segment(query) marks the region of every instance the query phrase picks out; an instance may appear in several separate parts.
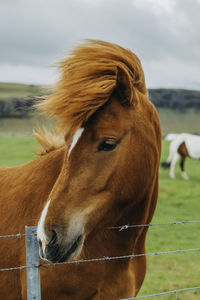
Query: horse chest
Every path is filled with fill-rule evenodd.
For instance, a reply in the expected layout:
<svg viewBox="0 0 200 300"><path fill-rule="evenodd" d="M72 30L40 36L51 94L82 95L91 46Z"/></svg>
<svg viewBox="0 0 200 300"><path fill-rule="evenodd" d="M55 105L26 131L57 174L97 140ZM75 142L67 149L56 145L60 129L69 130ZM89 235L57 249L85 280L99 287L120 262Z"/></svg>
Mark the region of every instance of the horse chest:
<svg viewBox="0 0 200 300"><path fill-rule="evenodd" d="M112 272L109 266L109 272L106 272L106 267L105 263L96 263L87 263L88 265L84 264L64 266L59 266L51 267L52 269L45 268L41 270L42 279L43 285L43 291L44 299L52 300L56 299L63 300L104 300L108 299L111 300L115 300L126 296L130 296L134 295L134 282L133 278L128 270L117 273L113 266L113 270ZM113 263L107 262L106 264L111 264Z"/></svg>

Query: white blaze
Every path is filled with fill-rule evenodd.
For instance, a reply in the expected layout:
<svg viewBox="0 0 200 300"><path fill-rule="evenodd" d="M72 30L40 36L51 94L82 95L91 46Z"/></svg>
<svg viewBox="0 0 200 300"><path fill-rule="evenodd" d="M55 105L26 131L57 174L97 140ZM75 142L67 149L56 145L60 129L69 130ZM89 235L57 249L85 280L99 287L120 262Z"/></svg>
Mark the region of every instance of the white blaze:
<svg viewBox="0 0 200 300"><path fill-rule="evenodd" d="M47 213L50 202L50 199L46 204L43 210L38 224L37 231L37 238L41 240L43 246L43 250L45 247L47 242L47 238L45 232L44 226L45 222L45 220Z"/></svg>
<svg viewBox="0 0 200 300"><path fill-rule="evenodd" d="M68 157L69 157L72 150L75 146L80 138L84 130L84 128L79 128L75 133L70 147L68 153Z"/></svg>
<svg viewBox="0 0 200 300"><path fill-rule="evenodd" d="M51 200L49 200L46 204L42 212L40 219L38 223L37 232L37 238L41 240L43 250L44 250L48 241L47 240L47 236L45 232L45 220L48 210L49 205ZM75 146L80 138L84 130L84 128L79 128L75 133L71 144L68 153L68 157L69 157L72 150ZM72 233L74 230L75 224L77 224L77 221L73 221L71 226L71 229ZM78 228L78 231L81 231L81 228Z"/></svg>

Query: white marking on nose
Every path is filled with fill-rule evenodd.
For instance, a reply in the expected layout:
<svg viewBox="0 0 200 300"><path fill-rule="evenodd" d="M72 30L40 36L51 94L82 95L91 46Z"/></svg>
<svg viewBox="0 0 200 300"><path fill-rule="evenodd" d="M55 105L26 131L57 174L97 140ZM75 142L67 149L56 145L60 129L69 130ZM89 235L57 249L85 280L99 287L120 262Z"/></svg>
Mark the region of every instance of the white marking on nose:
<svg viewBox="0 0 200 300"><path fill-rule="evenodd" d="M94 205L92 205L74 214L70 217L69 222L67 234L66 236L69 241L73 240L75 236L76 239L78 237L76 236L82 235L84 230L84 228L88 218L88 216L94 209Z"/></svg>
<svg viewBox="0 0 200 300"><path fill-rule="evenodd" d="M39 239L41 240L43 249L45 248L47 241L47 237L45 232L44 223L45 225L45 220L47 213L50 202L50 199L46 204L43 210L38 224L37 231L37 237L39 241Z"/></svg>
<svg viewBox="0 0 200 300"><path fill-rule="evenodd" d="M69 157L72 150L75 146L80 138L84 130L84 128L79 128L75 133L70 147L68 153L68 157Z"/></svg>

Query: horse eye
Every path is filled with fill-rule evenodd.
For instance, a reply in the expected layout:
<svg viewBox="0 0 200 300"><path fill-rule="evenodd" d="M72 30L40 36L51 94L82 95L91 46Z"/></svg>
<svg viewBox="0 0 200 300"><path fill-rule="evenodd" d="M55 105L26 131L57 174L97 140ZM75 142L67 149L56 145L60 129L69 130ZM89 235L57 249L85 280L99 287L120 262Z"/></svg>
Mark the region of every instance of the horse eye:
<svg viewBox="0 0 200 300"><path fill-rule="evenodd" d="M100 143L98 147L98 151L111 151L115 149L118 143L119 142L114 139L108 138L106 139L105 139Z"/></svg>

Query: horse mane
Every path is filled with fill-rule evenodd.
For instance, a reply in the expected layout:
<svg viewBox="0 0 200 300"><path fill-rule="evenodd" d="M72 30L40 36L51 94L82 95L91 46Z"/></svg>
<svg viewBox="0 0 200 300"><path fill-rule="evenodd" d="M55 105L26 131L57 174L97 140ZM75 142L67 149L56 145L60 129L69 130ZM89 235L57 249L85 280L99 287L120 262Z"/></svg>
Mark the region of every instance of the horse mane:
<svg viewBox="0 0 200 300"><path fill-rule="evenodd" d="M60 133L52 132L44 127L38 127L37 129L33 131L33 133L35 137L38 142L42 147L36 154L39 156L45 155L46 154L57 149L62 147L65 143L65 141L63 133L59 132Z"/></svg>
<svg viewBox="0 0 200 300"><path fill-rule="evenodd" d="M97 40L88 40L70 52L69 56L57 64L60 71L60 78L53 89L53 93L47 96L37 104L37 108L41 111L58 120L60 128L64 129L72 127L80 127L101 107L109 100L114 92L118 93L122 102L129 105L133 105L137 100L137 91L147 95L144 76L140 61L137 56L130 51L114 44Z"/></svg>

